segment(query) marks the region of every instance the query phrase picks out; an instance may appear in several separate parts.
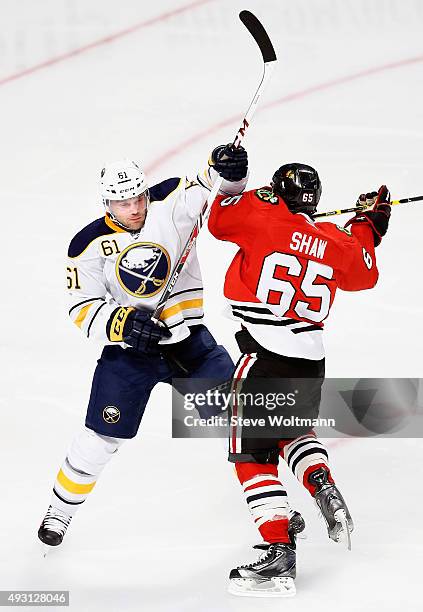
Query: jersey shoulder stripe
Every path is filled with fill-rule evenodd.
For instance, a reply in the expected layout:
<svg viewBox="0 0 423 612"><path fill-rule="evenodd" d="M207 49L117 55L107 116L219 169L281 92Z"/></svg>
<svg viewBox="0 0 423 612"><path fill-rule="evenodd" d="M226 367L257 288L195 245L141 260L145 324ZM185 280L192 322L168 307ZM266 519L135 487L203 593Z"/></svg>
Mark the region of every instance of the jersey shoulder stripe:
<svg viewBox="0 0 423 612"><path fill-rule="evenodd" d="M177 189L181 182L181 178L177 178L173 178L167 179L153 186L149 189L150 197L150 202L162 201L168 197L171 193Z"/></svg>
<svg viewBox="0 0 423 612"><path fill-rule="evenodd" d="M73 258L77 257L83 253L84 251L95 239L104 235L109 235L117 232L117 228L109 226L106 222L105 217L97 219L85 227L79 232L74 237L71 241L68 250L68 257Z"/></svg>

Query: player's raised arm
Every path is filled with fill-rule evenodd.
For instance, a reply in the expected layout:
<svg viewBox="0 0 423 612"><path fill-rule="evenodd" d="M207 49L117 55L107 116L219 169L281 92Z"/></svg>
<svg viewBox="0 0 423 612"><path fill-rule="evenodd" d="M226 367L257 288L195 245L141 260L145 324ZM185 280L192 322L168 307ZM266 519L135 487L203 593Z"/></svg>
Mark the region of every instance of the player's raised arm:
<svg viewBox="0 0 423 612"><path fill-rule="evenodd" d="M248 158L246 150L243 147L233 150L230 145L220 145L211 152L207 167L202 171L198 173L195 181L187 180L186 187L187 196L186 199L186 206L189 216L193 219L197 218L201 211L218 176L223 178L221 186L219 190L217 199L239 194L243 192L246 186L248 179Z"/></svg>
<svg viewBox="0 0 423 612"><path fill-rule="evenodd" d="M248 156L246 151L242 146L234 150L228 144L226 147L220 146L214 150L209 161L209 168L206 175L211 185L217 171L224 179L221 189L212 206L208 226L211 233L220 240L230 241L239 244L239 237L248 219L248 214L246 209L248 206L249 192L244 193L248 178Z"/></svg>
<svg viewBox="0 0 423 612"><path fill-rule="evenodd" d="M364 199L369 203L373 204L373 209L365 212L360 212L346 223L345 229L350 232L351 237L346 244L345 255L342 259L342 267L337 273L338 285L340 289L351 291L372 288L378 280L378 272L376 264L375 249L381 242L388 229L391 211L390 200L390 193L384 184L376 191L360 196L358 203L362 204Z"/></svg>

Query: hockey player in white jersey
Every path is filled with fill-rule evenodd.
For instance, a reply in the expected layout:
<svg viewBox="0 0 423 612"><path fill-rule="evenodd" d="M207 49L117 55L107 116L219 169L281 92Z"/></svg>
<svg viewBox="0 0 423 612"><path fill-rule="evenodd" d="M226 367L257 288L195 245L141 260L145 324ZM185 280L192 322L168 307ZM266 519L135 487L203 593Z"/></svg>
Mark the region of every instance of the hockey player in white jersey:
<svg viewBox="0 0 423 612"><path fill-rule="evenodd" d="M136 436L151 390L160 382L172 383L172 377L210 379L224 382L233 375L234 365L226 350L218 344L203 323L203 287L197 255L193 250L161 315L161 325L151 322L151 315L160 300L161 294L208 195L217 173L224 178L220 193L231 195L241 193L246 186L248 167L247 152L241 147L236 150L221 145L213 151L206 171L194 181L183 178L171 178L149 188L144 173L134 161L125 160L109 164L101 171L101 192L106 214L83 229L71 240L68 253L67 284L69 300L69 315L77 327L89 338L105 344L95 372L84 426L75 436L55 481L50 505L38 531L38 536L43 543L52 546L59 545L74 514L94 487L100 473L124 440Z"/></svg>

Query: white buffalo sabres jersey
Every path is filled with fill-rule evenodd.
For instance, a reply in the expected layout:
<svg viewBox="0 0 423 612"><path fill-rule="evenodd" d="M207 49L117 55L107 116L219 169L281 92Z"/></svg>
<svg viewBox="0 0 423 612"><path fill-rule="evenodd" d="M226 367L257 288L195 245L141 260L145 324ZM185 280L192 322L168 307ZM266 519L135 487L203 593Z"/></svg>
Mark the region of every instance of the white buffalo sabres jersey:
<svg viewBox="0 0 423 612"><path fill-rule="evenodd" d="M159 302L162 293L208 195L211 177L210 171L200 178L202 184L183 178L171 178L150 188L150 201L144 227L136 232L127 231L115 224L108 214L85 227L72 240L69 247L67 273L70 316L73 321L88 337L109 343L106 327L111 314L118 306L130 306L152 312ZM197 255L194 247L179 277L173 293L166 304L161 316L172 333L172 337L161 342L168 343L178 342L189 335L189 326L201 323L203 318L203 286ZM231 183L224 181L220 193L237 193L243 189L246 181Z"/></svg>

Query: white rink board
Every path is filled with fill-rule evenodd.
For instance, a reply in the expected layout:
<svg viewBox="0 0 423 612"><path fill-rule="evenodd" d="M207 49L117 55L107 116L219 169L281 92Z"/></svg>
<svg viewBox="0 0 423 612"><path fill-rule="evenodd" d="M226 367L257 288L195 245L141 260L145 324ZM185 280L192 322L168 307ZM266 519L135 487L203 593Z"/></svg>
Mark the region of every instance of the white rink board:
<svg viewBox="0 0 423 612"><path fill-rule="evenodd" d="M265 185L281 162L300 161L317 166L323 182L322 210L353 205L358 194L387 182L394 198L422 195L423 88L422 3L417 0L213 0L160 21L159 16L184 6L182 0L130 1L45 0L41 2L3 0L0 7L0 200L3 212L2 319L0 407L4 435L0 453L2 492L0 508L0 589L70 589L72 611L150 610L164 612L257 610L256 601L225 594L227 573L232 566L247 561L258 538L219 440L170 440L170 389L161 386L154 391L137 438L123 447L72 524L64 546L43 561L35 535L59 465L75 429L82 422L99 347L87 342L67 318L64 295L64 260L69 240L78 229L103 213L97 197L97 177L103 162L124 156L138 158L148 170L151 182L202 168L212 147L232 139L259 79L261 67L258 51L236 16L241 9L251 9L265 23L281 60L246 140L251 162L251 186ZM284 470L292 501L308 521L308 540L299 544L297 597L282 604L295 611L397 611L400 605L409 612L420 610L419 567L422 561L421 493L419 486L421 440L355 440L332 447L333 467L356 523L351 554L329 541L308 497ZM377 253L381 279L374 290L357 294L339 293L326 329L327 376L423 377L421 354L422 285L421 280L423 205L411 204L394 208L389 233ZM206 290L207 325L236 358L233 323L222 318L222 279L234 247L217 242L204 232L199 247ZM7 83L5 78L154 17L153 24ZM280 601L259 601L263 610L281 610Z"/></svg>

